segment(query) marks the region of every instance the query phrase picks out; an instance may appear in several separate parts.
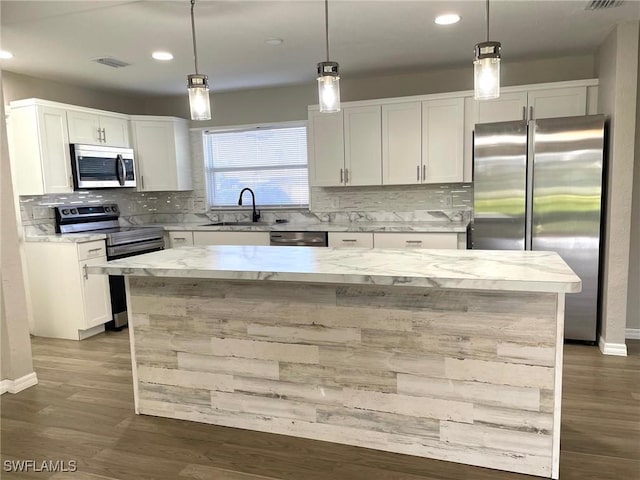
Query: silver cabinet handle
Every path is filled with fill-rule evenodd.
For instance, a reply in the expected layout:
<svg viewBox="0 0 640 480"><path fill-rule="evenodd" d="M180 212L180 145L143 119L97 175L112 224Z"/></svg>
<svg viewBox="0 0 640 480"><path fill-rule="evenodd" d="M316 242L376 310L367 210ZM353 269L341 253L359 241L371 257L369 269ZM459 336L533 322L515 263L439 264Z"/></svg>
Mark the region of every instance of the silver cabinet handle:
<svg viewBox="0 0 640 480"><path fill-rule="evenodd" d="M522 120L526 121L527 120L526 115L526 106L523 106L522 109Z"/></svg>
<svg viewBox="0 0 640 480"><path fill-rule="evenodd" d="M86 263L83 267L83 275L86 280L88 280L88 274L87 265Z"/></svg>
<svg viewBox="0 0 640 480"><path fill-rule="evenodd" d="M345 168L345 183L346 185L349 181L349 172L348 168Z"/></svg>
<svg viewBox="0 0 640 480"><path fill-rule="evenodd" d="M183 241L187 240L186 239L186 237L173 237L173 240L178 241L178 240Z"/></svg>
<svg viewBox="0 0 640 480"><path fill-rule="evenodd" d="M69 176L69 181L68 186L71 188L73 188L73 177L71 176Z"/></svg>
<svg viewBox="0 0 640 480"><path fill-rule="evenodd" d="M97 128L97 130L98 142L102 142L101 128Z"/></svg>
<svg viewBox="0 0 640 480"><path fill-rule="evenodd" d="M103 136L103 140L106 144L107 141L106 134L106 132L105 128L102 128Z"/></svg>
<svg viewBox="0 0 640 480"><path fill-rule="evenodd" d="M420 179L420 167L418 164L417 169L417 180L419 183Z"/></svg>
<svg viewBox="0 0 640 480"><path fill-rule="evenodd" d="M344 179L343 170L341 167L340 172L340 184L343 184L344 183Z"/></svg>
<svg viewBox="0 0 640 480"><path fill-rule="evenodd" d="M422 170L422 180L425 181L426 179L426 165L423 165Z"/></svg>
<svg viewBox="0 0 640 480"><path fill-rule="evenodd" d="M355 239L342 239L342 242L349 243L354 243L358 241Z"/></svg>
<svg viewBox="0 0 640 480"><path fill-rule="evenodd" d="M141 186L144 190L144 176L141 176Z"/></svg>
<svg viewBox="0 0 640 480"><path fill-rule="evenodd" d="M103 249L100 247L98 248L90 249L89 248L88 253L101 251Z"/></svg>
<svg viewBox="0 0 640 480"><path fill-rule="evenodd" d="M534 113L533 106L530 106L529 108L530 114L530 118L528 119L533 120L534 120Z"/></svg>

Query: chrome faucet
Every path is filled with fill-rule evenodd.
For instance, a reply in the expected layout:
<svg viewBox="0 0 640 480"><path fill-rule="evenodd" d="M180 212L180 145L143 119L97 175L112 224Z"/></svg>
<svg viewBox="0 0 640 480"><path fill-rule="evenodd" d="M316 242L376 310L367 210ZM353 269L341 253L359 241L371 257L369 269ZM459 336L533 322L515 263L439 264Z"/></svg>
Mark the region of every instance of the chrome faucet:
<svg viewBox="0 0 640 480"><path fill-rule="evenodd" d="M245 188L241 190L239 198L238 205L241 206L243 205L242 200L243 193L246 191L250 191L252 198L252 209L253 207L252 216L252 221L257 223L260 218L260 211L256 211L255 201L255 197L254 193L251 188Z"/></svg>

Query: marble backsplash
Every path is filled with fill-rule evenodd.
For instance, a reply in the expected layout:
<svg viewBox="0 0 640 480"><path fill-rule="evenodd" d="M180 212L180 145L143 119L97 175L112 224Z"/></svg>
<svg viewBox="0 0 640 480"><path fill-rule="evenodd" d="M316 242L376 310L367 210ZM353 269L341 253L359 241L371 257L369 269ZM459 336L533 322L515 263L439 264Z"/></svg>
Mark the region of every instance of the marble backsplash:
<svg viewBox="0 0 640 480"><path fill-rule="evenodd" d="M435 185L364 187L311 188L311 210L296 209L288 210L284 209L262 210L261 221L274 222L278 219L284 219L293 224L306 224L322 222L343 223L351 222L436 221L462 221L470 218L473 193L471 184L441 184ZM200 197L196 192L128 192L114 189L105 190L82 191L66 194L19 197L22 222L27 234L39 232L51 233L55 231L54 206L73 204L117 203L121 209L121 225L193 223L203 223L223 221L249 221L252 208L206 211L199 205Z"/></svg>

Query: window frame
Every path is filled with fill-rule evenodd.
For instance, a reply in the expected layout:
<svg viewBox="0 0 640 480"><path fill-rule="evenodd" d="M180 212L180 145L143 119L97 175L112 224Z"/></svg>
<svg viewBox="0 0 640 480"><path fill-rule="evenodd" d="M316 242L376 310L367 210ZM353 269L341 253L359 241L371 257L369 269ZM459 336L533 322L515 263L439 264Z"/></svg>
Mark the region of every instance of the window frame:
<svg viewBox="0 0 640 480"><path fill-rule="evenodd" d="M307 172L307 185L309 197L309 202L305 204L277 205L260 205L261 210L309 210L311 201L311 192L309 180L308 131L308 120L300 120L298 121L275 122L214 127L205 127L201 128L203 156L203 166L205 194L208 211L233 210L245 210L245 208L233 205L221 206L209 204L209 182L208 177L210 170L207 165L210 154L208 145L207 134L239 132L256 130L279 129L303 127L307 130L307 160L306 164ZM269 167L255 167L225 168L215 169L216 172L233 171L258 171L262 170L266 171L281 167ZM287 165L286 167L302 168L301 164Z"/></svg>

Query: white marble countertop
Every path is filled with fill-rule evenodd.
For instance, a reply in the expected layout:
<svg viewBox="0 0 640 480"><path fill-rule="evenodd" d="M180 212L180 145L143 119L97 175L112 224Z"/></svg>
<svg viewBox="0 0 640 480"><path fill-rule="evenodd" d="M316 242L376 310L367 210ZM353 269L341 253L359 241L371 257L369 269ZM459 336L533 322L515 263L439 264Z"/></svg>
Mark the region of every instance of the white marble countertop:
<svg viewBox="0 0 640 480"><path fill-rule="evenodd" d="M556 252L457 250L399 249L350 249L262 246L193 246L176 248L113 261L88 268L90 273L121 275L269 281L286 281L308 283L327 283L445 288L553 292L580 292L581 281Z"/></svg>
<svg viewBox="0 0 640 480"><path fill-rule="evenodd" d="M106 240L106 234L94 233L83 233L51 234L41 233L43 234L36 234L26 235L24 240L27 242L44 242L67 243L82 243L99 240Z"/></svg>
<svg viewBox="0 0 640 480"><path fill-rule="evenodd" d="M306 223L260 223L253 225L205 225L201 223L195 224L163 224L165 230L170 231L315 231L338 232L386 232L441 233L445 232L458 233L466 232L469 221L454 222L434 221L432 222L360 222L338 223L328 222Z"/></svg>

